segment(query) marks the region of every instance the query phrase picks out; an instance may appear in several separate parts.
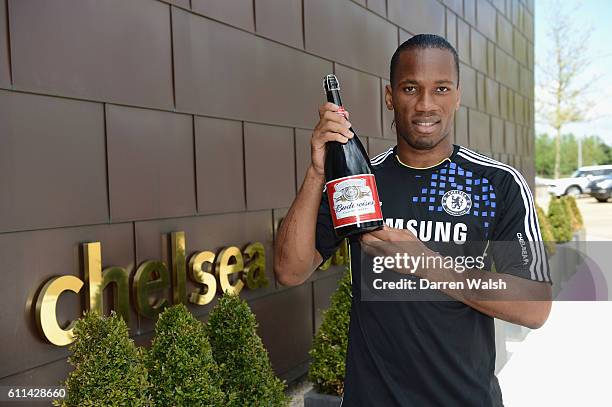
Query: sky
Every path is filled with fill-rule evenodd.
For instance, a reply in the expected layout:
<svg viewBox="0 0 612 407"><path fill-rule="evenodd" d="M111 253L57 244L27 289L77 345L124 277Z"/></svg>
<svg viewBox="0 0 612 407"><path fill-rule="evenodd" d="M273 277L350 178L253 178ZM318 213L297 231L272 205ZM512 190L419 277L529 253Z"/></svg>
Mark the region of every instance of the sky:
<svg viewBox="0 0 612 407"><path fill-rule="evenodd" d="M593 60L589 69L585 70L579 79L580 83L585 83L598 76L596 84L592 88L587 98L593 102L589 109L592 120L586 122L569 124L564 128L563 133L572 132L575 136L580 137L591 135L599 135L607 144L612 145L612 85L612 32L612 1L606 0L567 0L563 2L572 10L577 4L579 7L574 15L575 22L578 27L592 27L591 41L585 45L588 58ZM544 64L547 50L551 49L551 42L546 35L549 29L547 14L551 4L551 0L535 0L535 54L536 64ZM547 132L552 135L554 133L545 124L538 122L536 115L536 134ZM538 72L536 66L536 84L538 81Z"/></svg>

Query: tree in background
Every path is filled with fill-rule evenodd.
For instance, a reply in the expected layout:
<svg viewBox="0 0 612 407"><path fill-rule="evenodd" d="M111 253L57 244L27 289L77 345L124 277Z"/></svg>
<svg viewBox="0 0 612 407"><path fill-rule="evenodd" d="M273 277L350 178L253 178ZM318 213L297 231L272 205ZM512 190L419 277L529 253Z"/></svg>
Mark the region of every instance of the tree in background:
<svg viewBox="0 0 612 407"><path fill-rule="evenodd" d="M536 172L539 176L546 177L554 177L555 155L555 139L544 133L536 136L535 144L536 156ZM582 159L583 165L593 165L612 164L612 148L605 143L599 136L589 136L582 139ZM559 169L560 175L565 176L569 175L577 169L578 165L578 149L577 140L572 133L562 135L560 141L560 148L564 153L561 157L559 164Z"/></svg>
<svg viewBox="0 0 612 407"><path fill-rule="evenodd" d="M546 57L541 59L546 62L538 65L540 73L536 100L538 107L537 112L539 119L555 130L553 178L558 178L561 172L561 136L563 127L570 123L586 120L587 108L593 106L585 100L588 87L577 83L579 75L589 66L591 61L587 57L587 45L592 30L581 26L577 26L572 16L576 10L568 10L566 2L554 1L546 12L550 15L550 27L548 34L552 43L552 47Z"/></svg>

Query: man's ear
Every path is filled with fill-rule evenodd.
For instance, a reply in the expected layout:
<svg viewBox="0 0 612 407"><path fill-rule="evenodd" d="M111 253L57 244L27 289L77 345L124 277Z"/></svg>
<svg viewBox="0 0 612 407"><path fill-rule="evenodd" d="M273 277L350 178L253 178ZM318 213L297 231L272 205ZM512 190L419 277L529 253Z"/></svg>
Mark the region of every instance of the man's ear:
<svg viewBox="0 0 612 407"><path fill-rule="evenodd" d="M387 109L391 111L393 110L393 106L392 89L390 85L386 85L385 88L385 102Z"/></svg>

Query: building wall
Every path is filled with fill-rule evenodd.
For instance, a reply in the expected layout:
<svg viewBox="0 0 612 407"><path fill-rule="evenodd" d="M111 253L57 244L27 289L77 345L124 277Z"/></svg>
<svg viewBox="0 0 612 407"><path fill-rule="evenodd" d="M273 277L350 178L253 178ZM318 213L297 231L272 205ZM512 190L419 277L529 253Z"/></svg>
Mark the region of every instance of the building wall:
<svg viewBox="0 0 612 407"><path fill-rule="evenodd" d="M456 118L455 141L519 168L533 185L534 168L533 87L533 1L510 0L65 0L0 0L0 277L0 385L53 385L65 377L67 349L46 343L35 328L32 305L42 283L53 276L68 274L83 277L81 243L101 241L103 266L120 265L132 272L146 259L162 259L169 265L168 241L171 231L185 230L188 253L259 241L265 245L269 288L242 292L260 321L259 331L269 351L276 373L289 380L305 371L311 339L342 270L340 266L317 272L302 286L287 288L276 283L270 266L275 230L299 188L309 161L309 137L318 119L317 107L324 102L322 77L334 71L340 79L351 120L372 156L395 144L390 113L383 106L383 90L389 79L388 62L397 45L417 32L431 32L446 36L458 49L461 62L463 101ZM79 316L85 297L67 293L58 301L58 320L65 323ZM131 313L130 327L137 343L148 343L154 323ZM203 321L214 304L189 307Z"/></svg>

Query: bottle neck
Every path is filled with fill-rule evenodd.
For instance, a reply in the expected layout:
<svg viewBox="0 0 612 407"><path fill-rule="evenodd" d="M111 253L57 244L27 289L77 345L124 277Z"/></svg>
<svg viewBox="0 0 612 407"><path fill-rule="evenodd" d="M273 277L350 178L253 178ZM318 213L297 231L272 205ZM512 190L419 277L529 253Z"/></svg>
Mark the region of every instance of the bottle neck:
<svg viewBox="0 0 612 407"><path fill-rule="evenodd" d="M339 90L335 89L331 90L327 90L326 93L327 98L328 102L334 103L338 106L342 106L342 103L340 95Z"/></svg>

